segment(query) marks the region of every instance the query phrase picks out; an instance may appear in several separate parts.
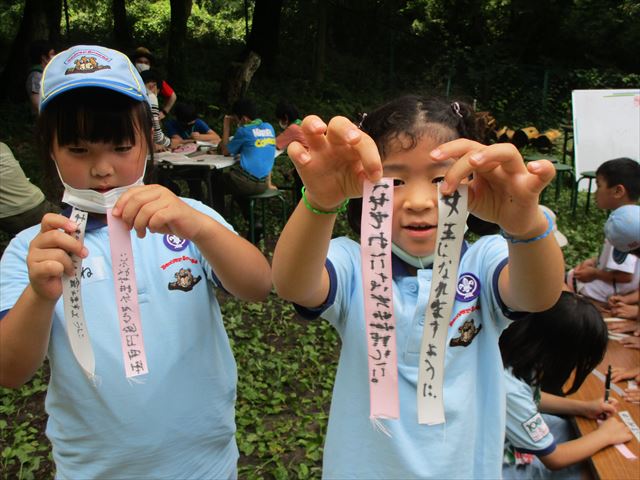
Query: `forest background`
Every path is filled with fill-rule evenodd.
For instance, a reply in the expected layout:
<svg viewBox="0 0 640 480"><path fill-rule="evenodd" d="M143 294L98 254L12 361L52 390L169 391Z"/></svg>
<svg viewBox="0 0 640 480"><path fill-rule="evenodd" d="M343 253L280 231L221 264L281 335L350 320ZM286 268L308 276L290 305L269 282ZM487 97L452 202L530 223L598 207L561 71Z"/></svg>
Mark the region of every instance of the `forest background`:
<svg viewBox="0 0 640 480"><path fill-rule="evenodd" d="M234 0L223 1L185 0L0 0L0 141L9 144L34 184L43 182L24 85L29 66L28 49L33 39L50 39L59 51L73 44L101 44L129 52L142 45L153 51L156 65L181 99L195 104L201 117L220 133L224 115L234 100L244 95L255 100L261 117L275 125L274 106L281 97L294 102L303 114L344 115L352 119L403 92L433 93L467 101L496 118L498 126L525 127L533 124L541 131L571 122L571 89L640 87L640 2L631 0ZM294 315L292 308L272 295L264 304L244 304L221 295L222 310L239 367L237 415L241 478L317 478L320 474L322 446L340 340L325 322L304 322ZM0 475L4 478L50 478L54 472L44 432L46 417L42 406L48 374L46 366L21 390L0 390ZM557 211L560 229L571 239L564 256L568 265L596 253L602 238L603 212L571 214L569 187L557 198L548 195L548 204ZM269 256L274 244L268 241L261 246ZM335 233L348 233L342 221ZM272 224L273 235L280 226ZM556 148L549 154L562 155Z"/></svg>

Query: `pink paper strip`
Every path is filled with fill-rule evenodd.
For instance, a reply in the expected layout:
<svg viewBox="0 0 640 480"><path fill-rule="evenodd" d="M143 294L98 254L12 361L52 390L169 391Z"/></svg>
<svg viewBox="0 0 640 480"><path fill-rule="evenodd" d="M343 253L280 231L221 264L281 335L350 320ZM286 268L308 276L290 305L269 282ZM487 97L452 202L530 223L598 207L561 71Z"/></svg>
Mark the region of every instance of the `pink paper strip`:
<svg viewBox="0 0 640 480"><path fill-rule="evenodd" d="M361 223L361 249L364 304L368 358L370 394L370 418L399 419L398 379L396 345L396 328L393 307L393 295L391 254L391 227L393 200L393 179L383 178L375 185L365 179L363 187L363 201Z"/></svg>
<svg viewBox="0 0 640 480"><path fill-rule="evenodd" d="M117 306L125 371L128 378L148 373L147 363L140 317L137 289L131 242L130 231L122 220L112 216L112 209L107 209L107 217L111 248L111 255Z"/></svg>

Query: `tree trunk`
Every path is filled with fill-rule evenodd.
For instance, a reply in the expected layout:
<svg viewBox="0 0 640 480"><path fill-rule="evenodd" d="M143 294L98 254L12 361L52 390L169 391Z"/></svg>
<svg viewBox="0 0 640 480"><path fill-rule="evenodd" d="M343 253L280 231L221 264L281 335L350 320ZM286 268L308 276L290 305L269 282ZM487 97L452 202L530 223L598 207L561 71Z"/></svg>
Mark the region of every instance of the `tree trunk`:
<svg viewBox="0 0 640 480"><path fill-rule="evenodd" d="M169 36L168 61L168 76L171 80L171 85L179 89L185 87L185 76L183 63L185 51L185 44L187 32L187 21L191 13L192 5L192 0L170 0L171 14L171 20Z"/></svg>
<svg viewBox="0 0 640 480"><path fill-rule="evenodd" d="M57 45L60 39L61 0L26 0L21 23L11 48L0 82L0 98L21 101L26 101L25 81L30 64L29 51L31 43L35 40L43 39L48 40Z"/></svg>
<svg viewBox="0 0 640 480"><path fill-rule="evenodd" d="M254 52L260 56L265 66L270 70L274 69L278 51L279 29L280 18L282 6L282 0L256 0L253 15L251 31L247 43L247 52Z"/></svg>
<svg viewBox="0 0 640 480"><path fill-rule="evenodd" d="M132 37L127 18L125 0L112 0L112 11L114 22L113 34L114 44L117 49L125 53L129 52L133 45Z"/></svg>
<svg viewBox="0 0 640 480"><path fill-rule="evenodd" d="M237 100L245 96L248 90L251 81L255 73L263 62L270 68L274 68L278 49L279 23L282 5L282 0L256 0L254 9L251 32L247 41L247 45L239 59L231 63L221 87L221 102L227 109Z"/></svg>
<svg viewBox="0 0 640 480"><path fill-rule="evenodd" d="M313 81L314 85L318 85L322 83L324 79L326 44L327 22L327 3L323 0L317 0L316 40L313 64Z"/></svg>

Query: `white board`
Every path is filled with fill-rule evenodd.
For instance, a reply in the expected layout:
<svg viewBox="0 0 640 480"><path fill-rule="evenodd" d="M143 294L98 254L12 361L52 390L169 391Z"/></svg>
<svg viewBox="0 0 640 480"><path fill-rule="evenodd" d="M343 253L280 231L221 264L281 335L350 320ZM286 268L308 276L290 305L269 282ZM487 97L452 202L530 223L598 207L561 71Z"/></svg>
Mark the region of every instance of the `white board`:
<svg viewBox="0 0 640 480"><path fill-rule="evenodd" d="M583 171L595 171L603 163L608 160L621 157L627 157L640 162L640 89L620 89L616 90L573 90L572 95L575 165L576 180ZM586 189L586 183L582 182L581 189Z"/></svg>

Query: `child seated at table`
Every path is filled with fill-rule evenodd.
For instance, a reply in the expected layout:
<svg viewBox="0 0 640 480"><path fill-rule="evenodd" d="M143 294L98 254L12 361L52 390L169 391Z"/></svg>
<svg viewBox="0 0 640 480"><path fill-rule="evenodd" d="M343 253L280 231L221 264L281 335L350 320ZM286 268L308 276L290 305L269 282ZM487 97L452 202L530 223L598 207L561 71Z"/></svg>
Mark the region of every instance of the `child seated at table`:
<svg viewBox="0 0 640 480"><path fill-rule="evenodd" d="M220 143L220 137L215 131L211 129L207 123L198 117L195 106L185 103L179 103L175 106L174 111L176 118L167 121L166 126L168 134L177 144L191 143L195 141L202 141L209 142L216 145Z"/></svg>
<svg viewBox="0 0 640 480"><path fill-rule="evenodd" d="M604 315L609 316L611 312L607 304L608 298L613 295L621 295L637 290L640 279L640 263L636 257L629 255L624 258L614 256L613 247L606 238L598 258L590 258L584 261L567 274L567 284L569 289L584 296L592 301ZM628 158L619 158L604 162L596 171L596 204L598 208L609 210L615 210L626 205L634 205L640 197L640 164Z"/></svg>
<svg viewBox="0 0 640 480"><path fill-rule="evenodd" d="M564 291L556 305L547 311L531 314L515 322L504 331L500 339L500 348L504 364L507 389L507 420L503 478L549 478L553 476L552 470L558 470L557 477L580 479L580 468L577 464L604 448L631 440L632 434L622 422L612 416L617 410L617 400L610 398L607 403L600 398L587 401L565 398L564 395L576 392L590 373L602 360L606 351L608 339L607 328L599 312L590 302L570 292ZM595 420L607 416L597 430L578 438L573 437L569 422L556 415L578 415ZM571 388L564 392L564 386L574 373Z"/></svg>
<svg viewBox="0 0 640 480"><path fill-rule="evenodd" d="M276 153L275 140L275 130L270 124L258 118L255 105L250 99L240 99L232 107L232 114L224 117L221 151L225 155L239 155L239 163L233 166L224 176L225 192L232 194L239 205L245 218L249 218L249 202L246 196L260 194L268 189L271 171L273 167ZM232 124L239 125L232 139L229 137ZM264 226L256 224L256 230L259 234Z"/></svg>

